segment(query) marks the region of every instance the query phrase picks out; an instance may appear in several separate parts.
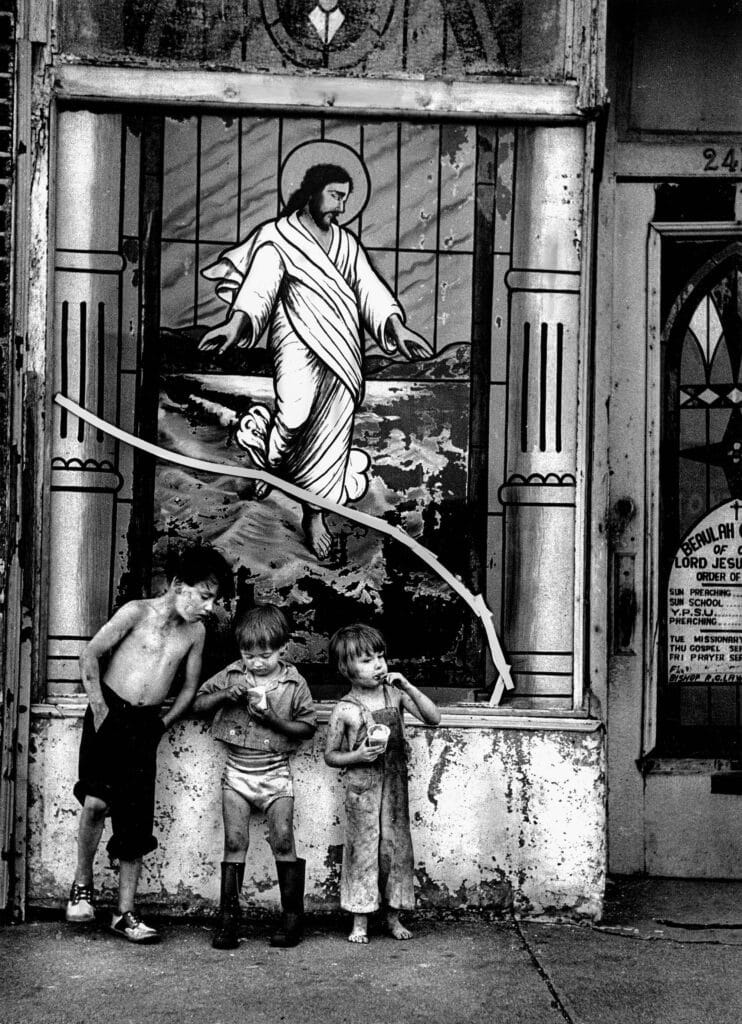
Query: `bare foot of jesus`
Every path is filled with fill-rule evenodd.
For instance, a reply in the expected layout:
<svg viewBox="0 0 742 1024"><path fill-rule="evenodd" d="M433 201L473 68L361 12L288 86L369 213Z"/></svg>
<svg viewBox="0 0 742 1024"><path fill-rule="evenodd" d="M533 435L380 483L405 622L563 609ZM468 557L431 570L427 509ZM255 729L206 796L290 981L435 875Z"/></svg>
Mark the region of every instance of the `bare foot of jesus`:
<svg viewBox="0 0 742 1024"><path fill-rule="evenodd" d="M323 513L319 510L305 507L302 519L302 524L308 545L320 560L328 557L331 551L332 541L332 535L326 526Z"/></svg>
<svg viewBox="0 0 742 1024"><path fill-rule="evenodd" d="M398 912L390 910L387 914L386 919L386 925L391 935L398 940L407 940L412 938L412 933L406 928L401 923Z"/></svg>
<svg viewBox="0 0 742 1024"><path fill-rule="evenodd" d="M255 485L254 494L255 500L260 501L267 497L271 491L271 487L268 483L260 481Z"/></svg>
<svg viewBox="0 0 742 1024"><path fill-rule="evenodd" d="M353 927L348 939L349 942L361 944L368 944L367 927L367 915L354 915Z"/></svg>

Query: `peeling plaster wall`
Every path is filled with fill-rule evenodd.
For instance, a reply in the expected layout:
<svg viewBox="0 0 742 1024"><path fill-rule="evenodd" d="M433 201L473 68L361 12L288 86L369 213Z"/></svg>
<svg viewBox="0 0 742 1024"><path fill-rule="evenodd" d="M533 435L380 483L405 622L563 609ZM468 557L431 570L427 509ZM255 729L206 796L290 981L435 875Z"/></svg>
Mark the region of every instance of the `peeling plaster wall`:
<svg viewBox="0 0 742 1024"><path fill-rule="evenodd" d="M560 914L597 918L601 911L605 877L605 784L603 732L444 727L434 732L408 725L410 756L410 800L419 907L447 910L481 907L527 915ZM160 848L146 859L140 887L141 902L177 914L213 911L218 903L222 836L219 784L223 754L202 720L177 724L161 746L156 815ZM80 716L50 717L44 714L34 716L29 813L29 903L33 906L62 906L74 870L78 807L72 793L81 728ZM307 860L307 907L317 912L337 910L343 831L342 798L339 773L323 764L326 726L294 757L296 848ZM242 900L250 907L276 910L279 896L262 814L254 817ZM106 831L96 867L96 883L105 898L112 898L118 881L105 853Z"/></svg>

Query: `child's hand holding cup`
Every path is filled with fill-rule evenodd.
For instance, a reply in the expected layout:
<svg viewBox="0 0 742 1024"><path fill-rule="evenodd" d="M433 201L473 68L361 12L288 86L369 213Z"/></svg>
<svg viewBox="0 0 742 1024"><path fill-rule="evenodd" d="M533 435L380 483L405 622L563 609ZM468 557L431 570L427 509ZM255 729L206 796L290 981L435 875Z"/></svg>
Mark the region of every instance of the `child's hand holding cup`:
<svg viewBox="0 0 742 1024"><path fill-rule="evenodd" d="M268 708L267 697L265 690L257 687L252 687L247 689L248 705L248 709L258 717L263 717Z"/></svg>
<svg viewBox="0 0 742 1024"><path fill-rule="evenodd" d="M377 753L381 754L385 752L390 734L390 728L383 724L377 723L368 728L367 741L369 745L377 749Z"/></svg>

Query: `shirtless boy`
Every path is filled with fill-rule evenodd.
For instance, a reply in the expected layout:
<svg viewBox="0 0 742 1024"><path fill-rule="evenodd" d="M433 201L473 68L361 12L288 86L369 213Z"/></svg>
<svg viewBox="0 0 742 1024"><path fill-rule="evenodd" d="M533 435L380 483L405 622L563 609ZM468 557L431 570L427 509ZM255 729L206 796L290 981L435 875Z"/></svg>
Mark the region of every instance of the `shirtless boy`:
<svg viewBox="0 0 742 1024"><path fill-rule="evenodd" d="M82 807L78 836L78 861L65 916L72 924L94 921L93 864L107 815L111 816L112 834L107 846L109 856L120 861L118 911L112 916L111 931L133 943L159 942L159 933L138 916L133 908L143 856L158 847L153 832L157 746L163 734L189 708L199 683L205 631L203 621L212 610L216 599L231 587L231 570L222 555L209 547L193 547L180 554L166 592L159 597L128 602L98 631L80 656L81 680L90 701L83 722L79 759L79 779L73 790ZM169 693L176 671L185 662L185 680L171 707L161 716L160 710ZM108 661L101 679L101 659Z"/></svg>
<svg viewBox="0 0 742 1024"><path fill-rule="evenodd" d="M410 831L403 713L408 712L428 727L438 726L441 715L434 702L398 672L388 672L385 640L377 630L361 623L339 629L330 640L330 659L351 688L333 708L328 728L325 759L329 766L344 769L345 807L346 824L340 887L340 906L354 915L349 942L368 943L367 916L385 904L387 929L396 940L411 939L411 933L400 921L399 910L414 908L413 853ZM386 736L380 740L375 734L381 730Z"/></svg>

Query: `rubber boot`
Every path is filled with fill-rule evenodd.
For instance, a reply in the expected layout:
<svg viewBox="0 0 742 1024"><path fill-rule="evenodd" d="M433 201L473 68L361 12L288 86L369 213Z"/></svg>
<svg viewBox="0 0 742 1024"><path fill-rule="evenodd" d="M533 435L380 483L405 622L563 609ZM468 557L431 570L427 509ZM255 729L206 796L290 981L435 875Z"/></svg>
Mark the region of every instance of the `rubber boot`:
<svg viewBox="0 0 742 1024"><path fill-rule="evenodd" d="M294 947L301 941L303 934L303 904L305 880L305 860L299 858L294 861L276 861L276 865L281 896L282 912L282 923L270 939L270 945L276 947Z"/></svg>
<svg viewBox="0 0 742 1024"><path fill-rule="evenodd" d="M244 863L228 862L221 862L221 887L219 916L212 940L212 948L224 950L237 948L239 943L238 936L238 927L241 916L239 901L239 895L245 868Z"/></svg>

